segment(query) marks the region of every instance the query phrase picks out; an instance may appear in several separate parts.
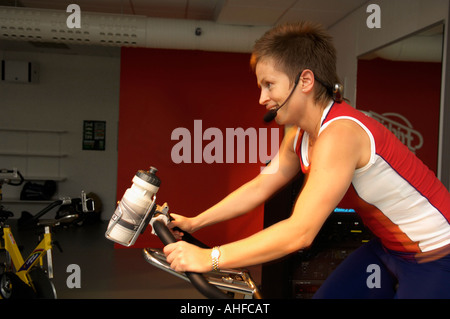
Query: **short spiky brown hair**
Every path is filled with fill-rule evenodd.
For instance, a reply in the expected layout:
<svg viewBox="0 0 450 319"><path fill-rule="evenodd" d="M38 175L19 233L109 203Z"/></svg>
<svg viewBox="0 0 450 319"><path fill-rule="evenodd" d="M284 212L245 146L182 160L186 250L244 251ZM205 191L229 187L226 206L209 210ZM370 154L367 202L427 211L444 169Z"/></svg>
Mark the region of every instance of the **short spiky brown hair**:
<svg viewBox="0 0 450 319"><path fill-rule="evenodd" d="M273 59L276 68L282 72L286 73L292 83L293 83L298 73L306 69L310 70L314 73L317 85L315 85L315 101L323 101L332 96L332 89L335 83L340 83L336 71L336 51L332 42L332 39L321 25L308 22L297 22L278 25L265 33L260 39L255 42L250 62L251 68L255 71L257 63L266 59Z"/></svg>

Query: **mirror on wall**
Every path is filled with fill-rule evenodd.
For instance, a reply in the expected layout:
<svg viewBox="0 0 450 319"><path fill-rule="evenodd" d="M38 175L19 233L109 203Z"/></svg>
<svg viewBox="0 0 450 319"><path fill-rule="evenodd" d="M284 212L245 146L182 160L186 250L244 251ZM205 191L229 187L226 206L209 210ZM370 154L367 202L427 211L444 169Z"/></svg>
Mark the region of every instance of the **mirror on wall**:
<svg viewBox="0 0 450 319"><path fill-rule="evenodd" d="M439 23L381 48L358 57L356 107L364 111L387 127L392 132L433 171L437 174L438 160L440 108L442 68L443 33L444 23Z"/></svg>

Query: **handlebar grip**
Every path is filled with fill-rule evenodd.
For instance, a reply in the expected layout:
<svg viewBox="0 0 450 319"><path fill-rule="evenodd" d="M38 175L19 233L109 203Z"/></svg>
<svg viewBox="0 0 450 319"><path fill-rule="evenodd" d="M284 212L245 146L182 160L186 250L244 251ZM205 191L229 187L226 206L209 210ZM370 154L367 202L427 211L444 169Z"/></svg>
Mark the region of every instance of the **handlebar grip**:
<svg viewBox="0 0 450 319"><path fill-rule="evenodd" d="M210 247L199 240L193 236L189 233L177 227L176 227L172 229L175 230L177 230L183 233L184 234L182 238L183 240L191 244L193 244L201 248L206 248L204 249L212 248Z"/></svg>
<svg viewBox="0 0 450 319"><path fill-rule="evenodd" d="M215 286L209 284L202 274L190 272L185 272L186 275L197 290L202 293L205 297L213 299L228 299L229 297L223 292ZM165 246L166 245L177 242L175 238L171 232L167 227L164 222L158 220L154 220L153 227L156 233Z"/></svg>

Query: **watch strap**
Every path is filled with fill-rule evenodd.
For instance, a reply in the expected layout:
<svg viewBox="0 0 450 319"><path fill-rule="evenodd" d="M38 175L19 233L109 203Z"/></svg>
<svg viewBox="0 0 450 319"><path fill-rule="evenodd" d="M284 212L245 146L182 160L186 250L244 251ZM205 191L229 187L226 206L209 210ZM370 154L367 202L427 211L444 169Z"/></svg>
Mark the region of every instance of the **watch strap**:
<svg viewBox="0 0 450 319"><path fill-rule="evenodd" d="M214 271L218 271L219 269L219 261L220 253L219 246L215 246L212 251L211 253L212 261L212 267Z"/></svg>

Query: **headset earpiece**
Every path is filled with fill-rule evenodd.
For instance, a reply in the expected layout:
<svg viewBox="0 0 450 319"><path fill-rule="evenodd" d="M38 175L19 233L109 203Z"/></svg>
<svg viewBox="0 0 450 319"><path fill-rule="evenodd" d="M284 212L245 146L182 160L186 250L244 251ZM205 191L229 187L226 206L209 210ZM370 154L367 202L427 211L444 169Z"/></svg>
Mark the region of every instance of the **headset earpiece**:
<svg viewBox="0 0 450 319"><path fill-rule="evenodd" d="M342 84L337 83L334 85L333 92L333 98L335 102L340 103L343 101L343 89L344 89Z"/></svg>

